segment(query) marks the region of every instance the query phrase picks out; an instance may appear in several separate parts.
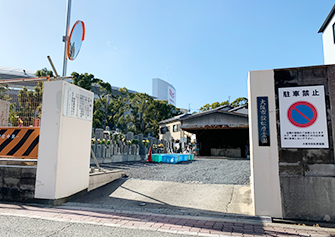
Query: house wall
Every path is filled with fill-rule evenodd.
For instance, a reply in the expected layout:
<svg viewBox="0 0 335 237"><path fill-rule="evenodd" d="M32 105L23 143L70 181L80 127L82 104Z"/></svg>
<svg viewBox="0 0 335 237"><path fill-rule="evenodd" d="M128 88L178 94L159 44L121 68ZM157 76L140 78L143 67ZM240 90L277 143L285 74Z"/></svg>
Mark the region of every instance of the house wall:
<svg viewBox="0 0 335 237"><path fill-rule="evenodd" d="M323 41L324 60L324 63L327 64L335 64L335 46L334 39L333 26L335 23L335 15L333 15L333 16L327 27L324 31L322 35Z"/></svg>
<svg viewBox="0 0 335 237"><path fill-rule="evenodd" d="M160 125L160 130L158 131L161 131L161 128L164 127L169 127L169 132L167 132L164 134L159 133L159 139L162 140L166 140L168 141L173 139L176 140L180 140L181 137L184 137L185 133L185 132L181 130L180 125L181 127L181 122L179 121L174 121L176 122L167 123L169 124ZM179 131L175 132L173 132L173 127L174 125L179 126Z"/></svg>

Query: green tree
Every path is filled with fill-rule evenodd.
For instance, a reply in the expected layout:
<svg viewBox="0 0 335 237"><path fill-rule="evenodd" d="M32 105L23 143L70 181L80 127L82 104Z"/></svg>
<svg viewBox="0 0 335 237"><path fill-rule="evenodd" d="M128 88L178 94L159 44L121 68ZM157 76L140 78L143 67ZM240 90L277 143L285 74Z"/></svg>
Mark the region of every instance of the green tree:
<svg viewBox="0 0 335 237"><path fill-rule="evenodd" d="M94 76L95 75L86 73L82 74L78 74L77 72L73 72L71 75L73 76L73 84L81 87L87 90L91 91L92 85L94 83L96 83L100 81L100 79L94 78Z"/></svg>
<svg viewBox="0 0 335 237"><path fill-rule="evenodd" d="M147 135L149 132L158 137L158 133L159 129L158 122L172 117L182 113L180 110L164 101L155 100L150 96L144 93L137 93L133 94L128 92L127 88L119 88L120 95L112 95L112 88L110 84L100 79L96 79L93 74L79 74L74 71L71 75L74 77L73 84L77 85L88 90L92 90L92 84L95 88L94 91L98 96L98 98L94 100L93 117L93 121L92 126L95 128L103 128L107 125L111 128L118 128L123 132L133 131L136 134L141 133Z"/></svg>
<svg viewBox="0 0 335 237"><path fill-rule="evenodd" d="M42 68L44 69L38 70L36 71L35 76L40 77L44 77L48 76L53 77L53 71L47 70L47 68Z"/></svg>
<svg viewBox="0 0 335 237"><path fill-rule="evenodd" d="M41 116L42 99L43 87L43 83L39 82L37 86L34 87L34 90L29 90L25 87L21 87L23 88L19 91L18 98L18 107L16 108L16 112L17 116L19 116L23 122L24 126L28 126L33 124L33 119Z"/></svg>
<svg viewBox="0 0 335 237"><path fill-rule="evenodd" d="M108 124L108 109L110 100L112 97L112 86L107 82L103 82L101 79L95 78L93 74L83 73L85 74L80 74L74 71L71 75L73 76L73 84L81 87L84 89L91 91L92 89L92 85L98 89L95 91L99 98L94 100L93 115L93 122L92 126L96 129L98 127L103 128Z"/></svg>
<svg viewBox="0 0 335 237"><path fill-rule="evenodd" d="M211 104L207 104L203 106L198 110L201 112L202 112L216 108L221 106L228 105L229 105L229 101L228 100L220 103L219 102L215 102Z"/></svg>
<svg viewBox="0 0 335 237"><path fill-rule="evenodd" d="M114 96L113 94L109 101L108 112L107 122L110 127L113 128L117 127L123 131L126 132L124 131L132 130L131 127L131 121L129 113L130 106L128 105L128 101L130 97L130 95L127 89L125 88L119 88L120 95Z"/></svg>
<svg viewBox="0 0 335 237"><path fill-rule="evenodd" d="M10 90L8 84L0 84L0 100L3 100L8 101L12 99L9 95L8 93ZM0 79L1 81L1 77Z"/></svg>
<svg viewBox="0 0 335 237"><path fill-rule="evenodd" d="M182 113L179 109L174 106L170 104L169 105L167 100L159 101L161 100L153 100L153 101L149 108L148 107L149 119L149 123L151 131L152 132L154 136L158 138L159 132L159 127L158 123L169 118L182 114Z"/></svg>
<svg viewBox="0 0 335 237"><path fill-rule="evenodd" d="M28 126L33 124L33 118L41 118L42 101L43 89L43 81L37 83L33 90L29 90L25 87L22 87L18 94L18 103L12 103L10 107L10 120L15 127L18 121L17 122L17 117L20 117L23 122L24 126ZM44 68L36 71L35 75L38 77L42 77L49 76L53 77L53 72L46 69L48 68Z"/></svg>
<svg viewBox="0 0 335 237"><path fill-rule="evenodd" d="M93 112L93 116L92 123L93 128L102 128L103 124L102 123L104 118L103 105L100 99L95 99L93 103L93 108L94 108Z"/></svg>
<svg viewBox="0 0 335 237"><path fill-rule="evenodd" d="M153 102L153 98L148 95L149 94L143 93L136 93L132 95L131 95L129 100L130 110L131 115L130 118L133 125L132 127L133 131L137 134L141 133L146 135L151 131L149 122L150 122L149 108L152 102Z"/></svg>
<svg viewBox="0 0 335 237"><path fill-rule="evenodd" d="M238 107L243 105L247 105L248 103L248 99L245 97L240 97L236 99L231 103L232 108L233 107Z"/></svg>
<svg viewBox="0 0 335 237"><path fill-rule="evenodd" d="M247 105L248 103L248 99L245 97L241 97L237 98L232 102L230 104L228 100L220 103L219 102L215 102L211 104L207 104L203 106L199 109L199 112L201 112L217 108L221 106L228 105L230 105L232 107L238 107L243 105Z"/></svg>

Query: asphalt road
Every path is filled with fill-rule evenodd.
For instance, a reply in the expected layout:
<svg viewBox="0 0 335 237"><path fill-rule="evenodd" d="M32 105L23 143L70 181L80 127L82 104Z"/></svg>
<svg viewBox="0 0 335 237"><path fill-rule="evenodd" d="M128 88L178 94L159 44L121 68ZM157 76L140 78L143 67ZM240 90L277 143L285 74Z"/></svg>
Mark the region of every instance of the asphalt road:
<svg viewBox="0 0 335 237"><path fill-rule="evenodd" d="M107 236L120 237L134 237L132 236L141 237L153 237L157 236L166 237L179 237L188 236L190 235L171 234L173 233L160 232L149 230L144 230L125 228L118 228L99 225L89 224L74 223L65 221L63 222L32 218L13 216L4 216L0 215L0 236L5 237L23 237L27 236L32 237L37 237L41 236L46 237L61 237L66 236L77 237Z"/></svg>
<svg viewBox="0 0 335 237"><path fill-rule="evenodd" d="M107 164L101 164L101 167L108 169L123 169L129 178L144 180L167 181L173 182L188 183L211 184L230 184L247 185L249 184L250 170L250 160L246 159L237 159L227 158L223 159L201 158L196 158L195 160L174 164L158 163L136 162L111 163Z"/></svg>
<svg viewBox="0 0 335 237"><path fill-rule="evenodd" d="M112 163L100 165L104 168L109 169L122 169L128 177L116 180L71 201L70 205L102 205L107 208L144 211L164 214L220 216L229 213L248 215L252 212L251 199L249 183L250 169L250 162L246 159L228 159L198 158L193 161L183 162L177 164L134 162ZM146 205L141 206L142 202Z"/></svg>

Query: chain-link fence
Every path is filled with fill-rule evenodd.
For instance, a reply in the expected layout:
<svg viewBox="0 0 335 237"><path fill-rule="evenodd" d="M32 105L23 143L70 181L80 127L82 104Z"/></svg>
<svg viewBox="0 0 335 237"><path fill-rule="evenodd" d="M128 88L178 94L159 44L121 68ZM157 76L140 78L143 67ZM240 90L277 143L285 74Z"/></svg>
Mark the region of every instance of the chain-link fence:
<svg viewBox="0 0 335 237"><path fill-rule="evenodd" d="M39 126L40 119L41 115L42 103L43 85L43 81L22 81L18 82L12 82L5 84L0 84L0 98L1 100L10 102L10 107L8 117L8 126Z"/></svg>

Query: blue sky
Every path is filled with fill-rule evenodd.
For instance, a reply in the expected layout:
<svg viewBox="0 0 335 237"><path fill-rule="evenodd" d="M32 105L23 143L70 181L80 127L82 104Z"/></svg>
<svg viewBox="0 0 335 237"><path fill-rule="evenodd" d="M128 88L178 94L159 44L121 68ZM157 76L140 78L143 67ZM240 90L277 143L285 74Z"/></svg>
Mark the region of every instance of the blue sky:
<svg viewBox="0 0 335 237"><path fill-rule="evenodd" d="M71 26L78 20L85 21L86 36L79 54L75 60L68 62L67 75L74 71L81 73L90 73L114 86L123 87L152 95L152 78L160 78L169 82L177 89L177 107L189 108L193 111L208 103L226 101L230 95L231 101L238 97L247 97L247 83L248 71L279 68L318 65L323 64L322 38L318 31L334 4L331 0L316 1L308 0L283 0L279 1L259 0L109 0L86 1L72 0ZM1 15L0 66L20 68L30 70L36 70L46 67L51 70L47 57L50 54L59 74L62 70L64 45L62 39L65 29L66 0L18 0L12 1L0 0Z"/></svg>

